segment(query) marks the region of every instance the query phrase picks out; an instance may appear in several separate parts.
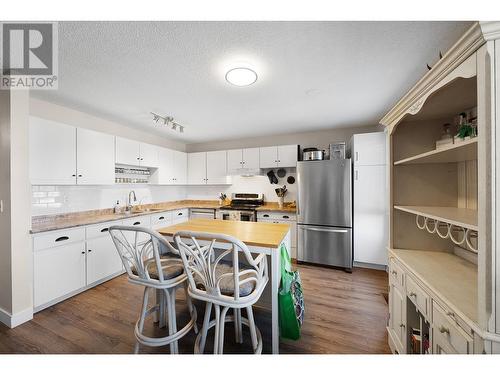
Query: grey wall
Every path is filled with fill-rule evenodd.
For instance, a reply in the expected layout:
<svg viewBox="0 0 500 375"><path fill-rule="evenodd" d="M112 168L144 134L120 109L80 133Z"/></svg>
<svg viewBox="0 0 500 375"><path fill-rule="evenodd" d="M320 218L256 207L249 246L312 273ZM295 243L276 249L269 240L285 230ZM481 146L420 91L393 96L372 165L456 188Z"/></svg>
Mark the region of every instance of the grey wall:
<svg viewBox="0 0 500 375"><path fill-rule="evenodd" d="M348 143L353 134L370 132L383 131L383 127L378 124L373 126L342 128L338 128L320 131L295 133L280 135L257 137L243 139L191 144L186 145L186 152L210 151L228 149L233 149L251 147L269 146L291 144L298 144L304 147L314 147L327 148L329 144L338 141L344 141Z"/></svg>

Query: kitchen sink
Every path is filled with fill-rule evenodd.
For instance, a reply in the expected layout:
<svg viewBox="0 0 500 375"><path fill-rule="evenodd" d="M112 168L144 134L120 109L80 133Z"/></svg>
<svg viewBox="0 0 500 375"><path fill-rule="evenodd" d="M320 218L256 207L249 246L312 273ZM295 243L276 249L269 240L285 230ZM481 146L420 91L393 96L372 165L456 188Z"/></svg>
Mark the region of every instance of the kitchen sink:
<svg viewBox="0 0 500 375"><path fill-rule="evenodd" d="M145 213L152 213L156 212L165 211L165 209L159 208L147 208L145 209L133 209L130 211L124 211L123 213L126 215L138 214Z"/></svg>

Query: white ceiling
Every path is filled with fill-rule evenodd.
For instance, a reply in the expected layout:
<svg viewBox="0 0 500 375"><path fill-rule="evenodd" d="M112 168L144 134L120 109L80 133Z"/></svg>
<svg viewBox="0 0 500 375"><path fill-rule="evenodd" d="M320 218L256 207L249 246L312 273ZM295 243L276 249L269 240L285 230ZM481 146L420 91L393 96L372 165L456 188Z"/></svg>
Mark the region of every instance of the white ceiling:
<svg viewBox="0 0 500 375"><path fill-rule="evenodd" d="M472 23L468 22L59 22L59 89L55 91L34 91L33 95L42 99L68 106L186 143L191 143L332 128L375 124L408 89L427 71L426 65L437 61L439 50L446 51ZM224 79L225 71L241 63L250 64L260 77L254 85L242 88L230 85ZM173 115L176 121L186 126L185 133L179 134L153 124L151 111L164 115Z"/></svg>

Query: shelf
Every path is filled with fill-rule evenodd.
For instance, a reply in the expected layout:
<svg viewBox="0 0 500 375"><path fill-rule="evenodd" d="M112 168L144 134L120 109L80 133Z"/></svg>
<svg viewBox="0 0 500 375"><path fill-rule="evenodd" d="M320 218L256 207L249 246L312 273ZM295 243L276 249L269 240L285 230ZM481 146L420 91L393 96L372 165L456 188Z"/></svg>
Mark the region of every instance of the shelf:
<svg viewBox="0 0 500 375"><path fill-rule="evenodd" d="M478 231L477 218L477 210L452 207L437 207L415 206L394 206L395 209L413 214L422 216L437 220L454 225L473 230Z"/></svg>
<svg viewBox="0 0 500 375"><path fill-rule="evenodd" d="M454 144L407 158L394 162L394 165L425 164L440 163L450 163L477 159L477 137L464 141L460 141Z"/></svg>

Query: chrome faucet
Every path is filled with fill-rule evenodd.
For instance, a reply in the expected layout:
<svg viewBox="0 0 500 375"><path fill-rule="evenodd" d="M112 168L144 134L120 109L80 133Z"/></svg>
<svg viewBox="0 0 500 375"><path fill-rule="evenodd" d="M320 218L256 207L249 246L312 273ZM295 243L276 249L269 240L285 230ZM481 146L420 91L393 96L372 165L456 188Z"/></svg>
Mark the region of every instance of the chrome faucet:
<svg viewBox="0 0 500 375"><path fill-rule="evenodd" d="M134 190L131 190L128 195L128 202L126 207L126 211L128 211L128 212L132 211L133 206L132 203L132 195L133 197L133 201L136 202L137 200L136 195Z"/></svg>

